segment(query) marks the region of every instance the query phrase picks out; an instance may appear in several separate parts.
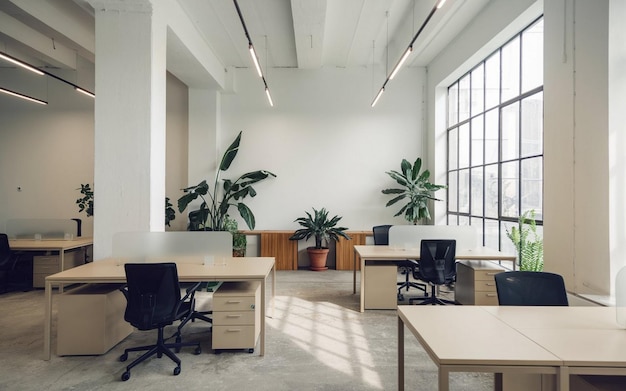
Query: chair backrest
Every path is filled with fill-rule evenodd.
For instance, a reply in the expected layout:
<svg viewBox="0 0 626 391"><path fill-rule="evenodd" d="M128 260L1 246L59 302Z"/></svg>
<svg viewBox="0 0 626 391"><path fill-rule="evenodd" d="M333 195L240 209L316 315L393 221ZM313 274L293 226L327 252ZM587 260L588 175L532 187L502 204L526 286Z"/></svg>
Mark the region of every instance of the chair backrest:
<svg viewBox="0 0 626 391"><path fill-rule="evenodd" d="M557 274L546 272L518 271L512 271L496 274L495 280L499 304L509 306L568 306L568 301L563 277Z"/></svg>
<svg viewBox="0 0 626 391"><path fill-rule="evenodd" d="M0 258L2 258L11 254L11 252L7 234L1 233L0 234Z"/></svg>
<svg viewBox="0 0 626 391"><path fill-rule="evenodd" d="M420 246L420 256L419 267L420 279L437 285L441 285L453 282L456 275L455 253L456 251L456 240L450 239L430 239L426 240L422 240Z"/></svg>
<svg viewBox="0 0 626 391"><path fill-rule="evenodd" d="M388 245L389 243L389 230L391 226L392 225L379 225L373 227L373 232L374 244L377 245Z"/></svg>
<svg viewBox="0 0 626 391"><path fill-rule="evenodd" d="M124 319L140 330L148 330L173 323L176 318L181 299L181 293L178 278L176 263L128 263L124 265L127 283L127 292L125 292L127 303Z"/></svg>

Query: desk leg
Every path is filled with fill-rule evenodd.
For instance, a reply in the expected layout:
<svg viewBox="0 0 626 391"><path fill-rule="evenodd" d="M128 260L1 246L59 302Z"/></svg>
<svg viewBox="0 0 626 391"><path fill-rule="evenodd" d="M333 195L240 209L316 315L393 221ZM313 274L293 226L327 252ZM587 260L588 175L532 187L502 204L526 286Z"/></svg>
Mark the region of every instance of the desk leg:
<svg viewBox="0 0 626 391"><path fill-rule="evenodd" d="M556 378L557 384L557 390L560 391L569 391L570 387L569 382L570 384L570 380L569 367L565 366L560 366L558 370Z"/></svg>
<svg viewBox="0 0 626 391"><path fill-rule="evenodd" d="M449 371L439 366L438 375L439 391L449 391Z"/></svg>
<svg viewBox="0 0 626 391"><path fill-rule="evenodd" d="M275 315L275 306L276 286L276 271L275 264L272 268L272 291L271 304L270 302L271 308L271 317L272 319Z"/></svg>
<svg viewBox="0 0 626 391"><path fill-rule="evenodd" d="M360 312L364 312L364 306L365 286L365 278L366 272L365 261L362 257L361 259L360 280Z"/></svg>
<svg viewBox="0 0 626 391"><path fill-rule="evenodd" d="M59 252L60 267L60 271L64 271L65 270L64 263L64 255L65 251L62 249L60 249ZM63 293L63 284L60 284L58 288L59 289L59 293Z"/></svg>
<svg viewBox="0 0 626 391"><path fill-rule="evenodd" d="M358 254L356 250L354 250L353 269L353 294L356 294L356 280L357 262Z"/></svg>
<svg viewBox="0 0 626 391"><path fill-rule="evenodd" d="M261 280L261 307L260 311L261 311L260 317L261 321L260 328L260 356L264 356L265 350L265 334L266 330L265 326L266 320L265 318L266 314L266 291L265 293L266 287L266 282L267 276Z"/></svg>
<svg viewBox="0 0 626 391"><path fill-rule="evenodd" d="M404 372L405 368L404 361L404 324L401 318L398 316L398 391L404 391L404 376L405 376Z"/></svg>
<svg viewBox="0 0 626 391"><path fill-rule="evenodd" d="M52 286L51 282L47 281L45 283L45 303L44 326L44 334L43 338L44 346L44 360L50 360L51 356L51 337L52 315Z"/></svg>

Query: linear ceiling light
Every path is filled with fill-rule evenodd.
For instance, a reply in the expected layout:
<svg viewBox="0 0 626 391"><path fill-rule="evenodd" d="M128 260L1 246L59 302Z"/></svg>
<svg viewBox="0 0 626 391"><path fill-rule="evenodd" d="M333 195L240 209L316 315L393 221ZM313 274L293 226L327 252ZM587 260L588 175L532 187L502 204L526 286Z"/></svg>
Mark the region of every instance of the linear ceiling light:
<svg viewBox="0 0 626 391"><path fill-rule="evenodd" d="M47 102L39 99L23 94L10 90L0 87L0 92L16 97L29 101L43 105L47 105L49 103Z"/></svg>
<svg viewBox="0 0 626 391"><path fill-rule="evenodd" d="M40 70L32 65L18 59L7 54L3 52L0 52L0 58L4 59L19 66L29 70L40 75L46 75L56 79L73 87L77 91L84 94L95 98L95 94L94 93L79 86L73 83L51 73L44 70Z"/></svg>
<svg viewBox="0 0 626 391"><path fill-rule="evenodd" d="M252 58L257 72L259 76L262 80L264 85L266 95L269 103L272 108L274 106L273 101L271 97L268 85L264 76L255 50L248 31L241 11L238 4L237 0L233 0L245 34L248 41L249 47L249 51Z"/></svg>
<svg viewBox="0 0 626 391"><path fill-rule="evenodd" d="M374 107L383 93L388 82L394 78L403 64L412 52L413 50L413 46L415 42L421 33L436 11L442 7L446 0L438 0L421 26L410 42L406 50L400 59L396 64L392 71L386 79L372 102L371 107Z"/></svg>
<svg viewBox="0 0 626 391"><path fill-rule="evenodd" d="M1 58L12 63L28 70L39 75L44 75L44 72L24 62L5 53L1 52L0 53L0 58Z"/></svg>

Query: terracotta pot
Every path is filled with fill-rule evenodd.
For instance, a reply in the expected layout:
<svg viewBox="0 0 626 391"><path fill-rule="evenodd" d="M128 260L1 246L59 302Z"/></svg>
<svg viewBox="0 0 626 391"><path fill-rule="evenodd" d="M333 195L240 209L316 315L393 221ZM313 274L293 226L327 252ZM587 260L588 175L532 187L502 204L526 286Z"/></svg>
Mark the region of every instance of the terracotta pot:
<svg viewBox="0 0 626 391"><path fill-rule="evenodd" d="M327 256L330 249L326 248L317 249L313 247L309 247L307 250L310 262L310 270L317 271L323 271L329 269L326 265Z"/></svg>

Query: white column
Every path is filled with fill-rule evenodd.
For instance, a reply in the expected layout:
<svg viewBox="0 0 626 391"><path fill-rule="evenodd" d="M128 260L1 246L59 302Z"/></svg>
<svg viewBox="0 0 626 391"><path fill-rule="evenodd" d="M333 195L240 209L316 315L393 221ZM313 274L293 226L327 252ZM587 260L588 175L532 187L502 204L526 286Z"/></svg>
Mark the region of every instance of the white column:
<svg viewBox="0 0 626 391"><path fill-rule="evenodd" d="M101 0L91 0L96 16L96 69L95 138L94 209L94 259L98 260L111 254L113 235L118 232L135 231L164 231L165 167L165 97L166 75L166 25L157 8L149 0L132 0L124 2Z"/></svg>

